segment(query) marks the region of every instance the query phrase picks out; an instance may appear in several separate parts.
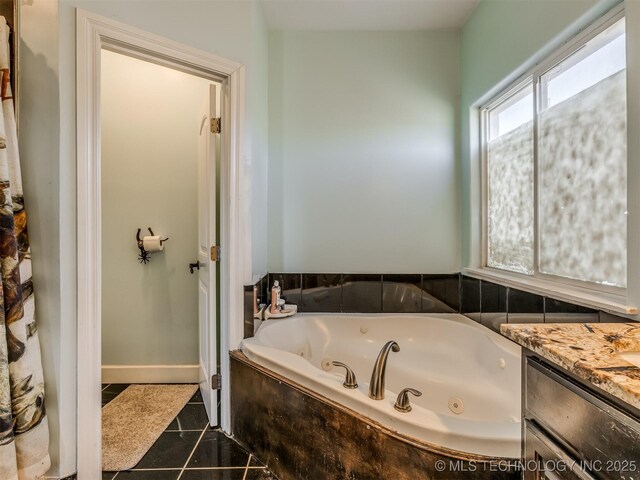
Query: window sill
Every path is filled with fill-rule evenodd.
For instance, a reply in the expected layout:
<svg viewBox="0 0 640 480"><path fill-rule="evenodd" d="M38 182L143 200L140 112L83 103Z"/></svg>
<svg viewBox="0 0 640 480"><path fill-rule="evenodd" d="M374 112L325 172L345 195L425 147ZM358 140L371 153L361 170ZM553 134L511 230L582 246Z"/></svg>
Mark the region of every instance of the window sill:
<svg viewBox="0 0 640 480"><path fill-rule="evenodd" d="M627 305L624 297L607 294L537 278L526 278L487 268L464 268L462 273L470 277L493 282L506 286L525 290L529 292L541 295L591 308L628 315L633 315L639 312L638 307Z"/></svg>

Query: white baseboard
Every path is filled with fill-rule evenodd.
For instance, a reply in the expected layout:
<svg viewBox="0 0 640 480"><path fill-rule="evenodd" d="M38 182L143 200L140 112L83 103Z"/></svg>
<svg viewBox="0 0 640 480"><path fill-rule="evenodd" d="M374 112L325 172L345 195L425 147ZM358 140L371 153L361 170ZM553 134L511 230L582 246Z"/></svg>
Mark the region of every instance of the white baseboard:
<svg viewBox="0 0 640 480"><path fill-rule="evenodd" d="M199 379L199 365L102 365L102 384L115 383L198 383Z"/></svg>

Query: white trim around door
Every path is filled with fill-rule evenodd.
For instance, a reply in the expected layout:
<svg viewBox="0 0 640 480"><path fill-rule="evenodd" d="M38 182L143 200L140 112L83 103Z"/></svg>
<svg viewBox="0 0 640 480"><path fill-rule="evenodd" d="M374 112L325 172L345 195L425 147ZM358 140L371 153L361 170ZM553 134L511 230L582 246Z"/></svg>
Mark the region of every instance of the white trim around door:
<svg viewBox="0 0 640 480"><path fill-rule="evenodd" d="M79 480L93 480L101 477L101 238L100 119L100 61L102 49L107 49L221 82L223 86L222 103L221 170L221 242L222 246L220 299L221 307L220 330L220 367L222 378L221 405L221 427L228 432L230 428L229 350L238 346L242 338L242 316L244 259L249 258L243 250L247 244L241 224L243 177L241 165L245 86L244 66L240 64L134 28L113 20L78 9L76 21L77 73L77 207L78 276L77 329L77 471Z"/></svg>

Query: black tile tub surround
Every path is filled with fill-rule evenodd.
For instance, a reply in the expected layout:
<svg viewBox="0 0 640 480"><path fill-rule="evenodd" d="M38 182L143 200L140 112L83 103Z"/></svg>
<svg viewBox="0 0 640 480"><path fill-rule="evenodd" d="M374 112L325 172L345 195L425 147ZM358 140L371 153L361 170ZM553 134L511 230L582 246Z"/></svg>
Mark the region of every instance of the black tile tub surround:
<svg viewBox="0 0 640 480"><path fill-rule="evenodd" d="M260 303L270 303L270 290L274 280L278 280L283 288L283 297L290 303L297 304L299 312L392 313L460 313L498 332L501 323L507 323L624 322L636 320L595 310L460 274L356 274L322 273L270 273L257 282ZM245 337L254 335L247 308L245 315ZM250 287L246 287L246 299L248 304ZM421 295L412 294L421 290Z"/></svg>
<svg viewBox="0 0 640 480"><path fill-rule="evenodd" d="M300 312L396 313L452 313L459 312L460 304L460 274L373 274L303 273L302 278L302 300L298 307Z"/></svg>
<svg viewBox="0 0 640 480"><path fill-rule="evenodd" d="M243 291L244 304L243 313L243 329L244 339L253 336L254 332L254 285L245 285Z"/></svg>
<svg viewBox="0 0 640 480"><path fill-rule="evenodd" d="M547 297L544 298L545 323L592 323L599 322L599 315L597 310L592 309L565 302Z"/></svg>
<svg viewBox="0 0 640 480"><path fill-rule="evenodd" d="M509 287L507 299L507 322L511 324L520 323L544 323L544 297L524 291Z"/></svg>
<svg viewBox="0 0 640 480"><path fill-rule="evenodd" d="M501 323L544 323L544 297L517 289L507 287L491 282L470 277L463 275L461 281L461 313L470 318L498 332Z"/></svg>
<svg viewBox="0 0 640 480"><path fill-rule="evenodd" d="M602 311L598 311L599 322L604 323L623 323L636 322L637 320L624 317L620 316L610 313Z"/></svg>
<svg viewBox="0 0 640 480"><path fill-rule="evenodd" d="M384 274L382 280L383 284L382 289L382 311L386 313L417 313L422 311L422 299L423 295L422 284L422 275L418 274Z"/></svg>
<svg viewBox="0 0 640 480"><path fill-rule="evenodd" d="M343 274L342 296L343 300L342 307L343 312L354 313L378 313L382 312L382 274Z"/></svg>
<svg viewBox="0 0 640 480"><path fill-rule="evenodd" d="M635 319L613 314L535 294L518 289L508 287L491 282L462 275L461 282L461 313L474 320L498 332L501 323L612 323L619 322L624 323L638 321Z"/></svg>
<svg viewBox="0 0 640 480"><path fill-rule="evenodd" d="M508 291L507 287L490 282L482 281L480 289L481 295L481 304L480 323L485 326L499 333L501 324L507 323L507 295Z"/></svg>
<svg viewBox="0 0 640 480"><path fill-rule="evenodd" d="M254 285L245 285L243 292L243 300L244 304L243 313L243 338L253 337L254 333L254 290L255 288L258 306L268 303L269 299L268 294L267 295L269 278L268 274L261 277Z"/></svg>
<svg viewBox="0 0 640 480"><path fill-rule="evenodd" d="M258 304L267 304L269 295L268 295L270 287L268 283L269 279L268 274L265 274L260 280L257 284L258 290Z"/></svg>
<svg viewBox="0 0 640 480"><path fill-rule="evenodd" d="M342 274L302 274L302 300L299 306L299 311L304 312L342 312Z"/></svg>
<svg viewBox="0 0 640 480"><path fill-rule="evenodd" d="M460 274L456 273L454 274L423 274L421 287L423 292L421 312L425 313L455 313L460 312Z"/></svg>
<svg viewBox="0 0 640 480"><path fill-rule="evenodd" d="M471 277L463 276L461 280L461 313L474 320L480 322L481 303L480 284L480 280Z"/></svg>

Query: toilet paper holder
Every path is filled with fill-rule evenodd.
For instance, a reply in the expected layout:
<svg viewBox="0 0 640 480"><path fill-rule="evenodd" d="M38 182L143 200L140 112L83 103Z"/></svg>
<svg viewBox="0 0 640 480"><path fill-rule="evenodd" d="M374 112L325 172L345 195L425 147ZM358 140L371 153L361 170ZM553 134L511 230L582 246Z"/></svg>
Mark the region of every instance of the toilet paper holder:
<svg viewBox="0 0 640 480"><path fill-rule="evenodd" d="M143 239L141 239L140 235L141 229L139 228L137 229L136 238L138 247L140 250L138 257L140 263L145 264L149 262L151 253L144 248L144 243ZM169 237L160 240L160 245L169 240ZM150 227L148 227L149 232L151 236L156 236Z"/></svg>

